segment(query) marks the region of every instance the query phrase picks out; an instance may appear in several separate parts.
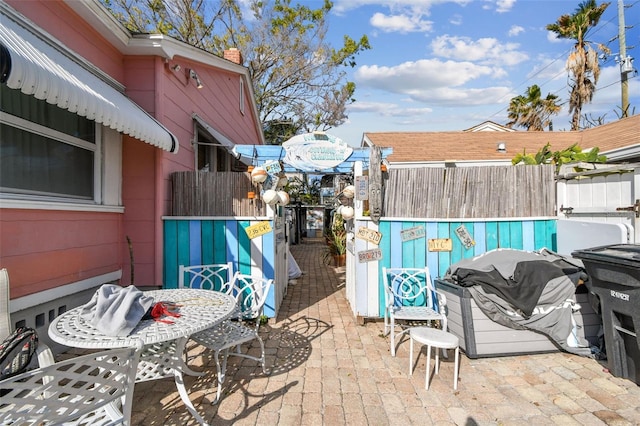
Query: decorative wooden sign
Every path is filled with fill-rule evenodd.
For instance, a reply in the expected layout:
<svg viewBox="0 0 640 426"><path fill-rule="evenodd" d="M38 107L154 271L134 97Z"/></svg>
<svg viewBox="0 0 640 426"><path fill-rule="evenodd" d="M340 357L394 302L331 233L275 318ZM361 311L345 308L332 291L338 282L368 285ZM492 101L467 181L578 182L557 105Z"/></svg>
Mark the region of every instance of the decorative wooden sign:
<svg viewBox="0 0 640 426"><path fill-rule="evenodd" d="M247 227L246 226L245 231L250 239L252 239L266 234L272 231L272 229L269 221L262 221L258 223Z"/></svg>
<svg viewBox="0 0 640 426"><path fill-rule="evenodd" d="M286 152L284 162L302 171L310 171L325 170L335 168L351 156L353 149L340 139L334 136L321 132L313 132L294 136L282 144Z"/></svg>
<svg viewBox="0 0 640 426"><path fill-rule="evenodd" d="M380 166L381 162L381 149L377 146L373 146L370 150L369 184L369 203L370 217L374 224L378 224L382 213L382 174Z"/></svg>
<svg viewBox="0 0 640 426"><path fill-rule="evenodd" d="M359 263L364 263L368 262L375 261L382 259L382 253L381 249L377 248L375 249L367 250L358 252L358 255Z"/></svg>
<svg viewBox="0 0 640 426"><path fill-rule="evenodd" d="M355 176L355 189L356 187L355 196L355 200L368 200L369 189L368 186L369 181L368 180L368 176Z"/></svg>
<svg viewBox="0 0 640 426"><path fill-rule="evenodd" d="M455 229L455 233L465 248L466 249L468 249L475 245L475 242L464 225L461 225Z"/></svg>
<svg viewBox="0 0 640 426"><path fill-rule="evenodd" d="M425 237L425 230L424 226L419 226L411 228L405 229L401 231L401 238L403 242L404 242L421 238Z"/></svg>
<svg viewBox="0 0 640 426"><path fill-rule="evenodd" d="M361 239L368 241L375 244L379 244L383 235L380 232L363 227L360 227L357 232L356 236Z"/></svg>
<svg viewBox="0 0 640 426"><path fill-rule="evenodd" d="M452 240L449 238L444 238L440 239L428 239L428 251L435 252L439 252L452 251Z"/></svg>

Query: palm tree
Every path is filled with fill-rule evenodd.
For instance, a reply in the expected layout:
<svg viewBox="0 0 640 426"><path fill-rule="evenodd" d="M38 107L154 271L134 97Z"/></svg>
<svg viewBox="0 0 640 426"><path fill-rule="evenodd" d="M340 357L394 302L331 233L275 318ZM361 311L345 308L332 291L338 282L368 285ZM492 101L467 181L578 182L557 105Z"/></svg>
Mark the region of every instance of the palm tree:
<svg viewBox="0 0 640 426"><path fill-rule="evenodd" d="M591 42L586 39L588 32L598 24L600 18L610 3L603 3L598 6L595 0L586 0L581 3L572 15L563 15L554 23L546 26L547 30L554 32L558 37L575 40L574 48L570 54L566 65L567 69L573 77L570 87L569 113L573 113L571 130L578 130L582 107L586 103L592 100L600 73L597 50L592 47ZM609 54L609 49L598 43L597 49Z"/></svg>
<svg viewBox="0 0 640 426"><path fill-rule="evenodd" d="M528 87L525 95L520 95L511 99L508 110L508 118L511 120L507 123L507 127L520 126L525 128L529 131L542 131L551 125L551 115L557 115L561 108L557 103L558 97L550 93L543 100L541 97L541 89L536 85Z"/></svg>

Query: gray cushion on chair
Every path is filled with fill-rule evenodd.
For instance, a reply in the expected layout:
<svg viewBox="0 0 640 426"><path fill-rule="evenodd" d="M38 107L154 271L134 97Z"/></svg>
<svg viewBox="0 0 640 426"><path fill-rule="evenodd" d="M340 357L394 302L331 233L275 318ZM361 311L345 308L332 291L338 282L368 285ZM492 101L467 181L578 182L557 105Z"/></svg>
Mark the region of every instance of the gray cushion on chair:
<svg viewBox="0 0 640 426"><path fill-rule="evenodd" d="M90 301L82 307L80 315L98 330L106 335L113 336L128 336L145 314L154 304L154 298L143 295L144 293L132 285L125 287L112 284L103 284L96 292Z"/></svg>

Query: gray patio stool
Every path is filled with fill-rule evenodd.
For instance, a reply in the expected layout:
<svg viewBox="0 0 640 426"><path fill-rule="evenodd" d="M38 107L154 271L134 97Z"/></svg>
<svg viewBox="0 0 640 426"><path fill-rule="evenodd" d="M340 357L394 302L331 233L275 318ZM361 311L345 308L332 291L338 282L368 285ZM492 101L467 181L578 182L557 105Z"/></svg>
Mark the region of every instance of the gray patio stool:
<svg viewBox="0 0 640 426"><path fill-rule="evenodd" d="M431 346L445 350L450 349L455 349L454 380L454 389L457 389L457 385L459 370L459 341L458 337L448 332L442 330L429 327L412 327L409 331L410 338L409 373L412 376L413 368L413 355L414 341L427 346L426 376L425 381L425 389L429 389L431 352ZM435 374L439 373L439 351L435 350Z"/></svg>

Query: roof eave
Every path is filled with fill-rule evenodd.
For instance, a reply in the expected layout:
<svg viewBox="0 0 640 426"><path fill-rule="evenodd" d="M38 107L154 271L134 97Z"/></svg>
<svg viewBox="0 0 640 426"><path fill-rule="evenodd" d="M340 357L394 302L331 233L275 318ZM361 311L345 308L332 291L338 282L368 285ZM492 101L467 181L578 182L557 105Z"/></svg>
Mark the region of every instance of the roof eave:
<svg viewBox="0 0 640 426"><path fill-rule="evenodd" d="M245 89L249 91L249 99L256 100L251 81L248 68L217 56L211 53L164 35L160 34L132 34L97 0L64 0L67 5L77 13L88 23L98 30L106 39L124 55L147 55L158 56L171 61L176 55L187 58L206 65L242 76ZM260 116L255 101L251 101L253 113L256 118L256 129L260 139L260 143L265 143L263 130L260 123Z"/></svg>

